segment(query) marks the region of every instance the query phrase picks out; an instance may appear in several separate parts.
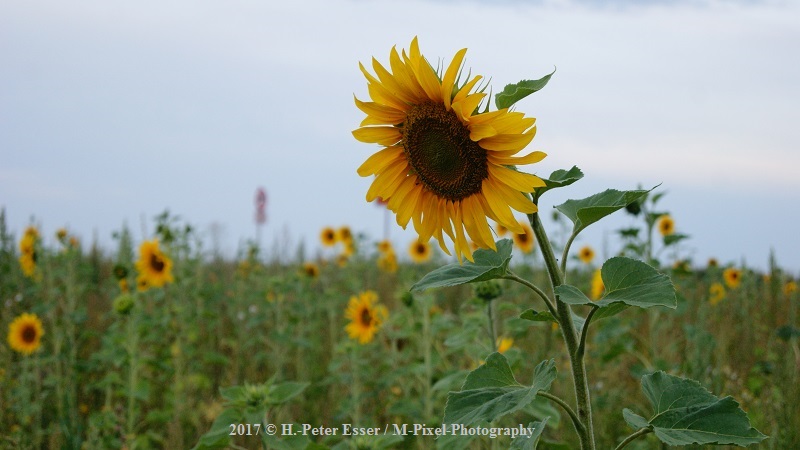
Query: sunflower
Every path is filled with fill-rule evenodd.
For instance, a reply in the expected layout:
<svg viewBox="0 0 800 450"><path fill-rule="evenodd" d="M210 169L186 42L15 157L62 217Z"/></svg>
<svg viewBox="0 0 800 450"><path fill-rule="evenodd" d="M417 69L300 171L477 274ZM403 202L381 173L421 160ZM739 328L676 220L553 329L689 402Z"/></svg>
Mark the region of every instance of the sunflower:
<svg viewBox="0 0 800 450"><path fill-rule="evenodd" d="M500 237L504 236L508 233L508 229L504 226L503 225L499 223L495 225L495 233Z"/></svg>
<svg viewBox="0 0 800 450"><path fill-rule="evenodd" d="M39 238L39 231L34 227L29 225L26 229L19 243L20 253L18 260L24 275L30 278L34 278L36 274L37 262L37 245Z"/></svg>
<svg viewBox="0 0 800 450"><path fill-rule="evenodd" d="M33 278L36 273L36 255L34 251L30 253L21 253L18 259L21 268L23 273L26 277Z"/></svg>
<svg viewBox="0 0 800 450"><path fill-rule="evenodd" d="M528 214L537 212L537 206L523 194L545 185L540 178L508 167L534 163L544 159L545 153L535 152L519 157L515 155L531 142L535 133L535 119L507 109L480 113L479 108L487 93L477 86L482 77L476 76L459 84L465 49L458 51L448 66L438 74L421 54L415 37L408 53L392 48L389 58L391 72L373 58L374 76L361 64L361 70L368 81L369 103L355 98L356 106L367 115L353 134L358 141L378 144L385 147L371 156L358 168L361 177L376 175L365 198L369 203L379 197L388 200L387 208L396 213L397 224L405 228L411 220L422 242L435 237L444 251L449 254L443 235L447 235L454 244L456 255L461 262L463 256L472 261L467 235L481 247L496 249L487 217L517 233L524 231L513 217L512 209Z"/></svg>
<svg viewBox="0 0 800 450"><path fill-rule="evenodd" d="M409 248L409 254L414 262L418 263L422 263L427 261L431 258L432 252L431 246L428 242L422 241L413 241Z"/></svg>
<svg viewBox="0 0 800 450"><path fill-rule="evenodd" d="M162 287L168 283L174 282L174 278L172 274L172 268L173 264L172 260L161 251L158 240L155 239L150 241L144 241L140 246L140 256L136 263L136 268L139 273L140 280L137 280L140 288Z"/></svg>
<svg viewBox="0 0 800 450"><path fill-rule="evenodd" d="M383 240L377 243L378 252L382 253L393 252L393 247L391 241L387 240Z"/></svg>
<svg viewBox="0 0 800 450"><path fill-rule="evenodd" d="M798 291L798 285L796 281L790 280L785 283L783 290L784 294L788 296Z"/></svg>
<svg viewBox="0 0 800 450"><path fill-rule="evenodd" d="M9 344L12 349L22 354L29 355L38 349L41 344L41 339L44 333L41 321L35 314L23 313L15 319L9 326L9 331L7 339Z"/></svg>
<svg viewBox="0 0 800 450"><path fill-rule="evenodd" d="M726 292L724 287L720 282L715 282L710 286L709 291L709 301L712 306L716 305L725 298Z"/></svg>
<svg viewBox="0 0 800 450"><path fill-rule="evenodd" d="M662 215L658 222L658 227L659 233L663 236L668 236L674 234L674 230L675 226L674 221L669 215Z"/></svg>
<svg viewBox="0 0 800 450"><path fill-rule="evenodd" d="M336 240L345 244L346 245L350 245L353 241L353 237L350 228L346 226L341 226L336 232Z"/></svg>
<svg viewBox="0 0 800 450"><path fill-rule="evenodd" d="M304 262L302 269L302 273L309 277L313 279L319 277L320 269L318 265L312 262Z"/></svg>
<svg viewBox="0 0 800 450"><path fill-rule="evenodd" d="M708 268L714 268L718 267L719 264L717 259L712 257L713 258L709 258L707 265Z"/></svg>
<svg viewBox="0 0 800 450"><path fill-rule="evenodd" d="M326 227L322 229L320 235L320 239L323 245L327 247L330 247L335 245L337 241L337 237L336 232L332 227Z"/></svg>
<svg viewBox="0 0 800 450"><path fill-rule="evenodd" d="M590 299L594 301L598 300L602 295L605 289L605 286L602 277L601 271L602 270L598 269L594 271L591 282Z"/></svg>
<svg viewBox="0 0 800 450"><path fill-rule="evenodd" d="M590 264L595 256L594 250L590 246L586 245L579 250L578 257L584 264Z"/></svg>
<svg viewBox="0 0 800 450"><path fill-rule="evenodd" d="M344 328L351 339L357 340L361 344L365 344L371 342L374 336L388 316L388 311L384 306L377 303L378 297L374 291L367 291L356 296L352 296L345 312L345 317L351 322Z"/></svg>
<svg viewBox="0 0 800 450"><path fill-rule="evenodd" d="M513 235L513 240L516 245L525 253L529 253L533 250L535 243L534 235L531 227L528 223L524 222L519 222L519 226L523 231L522 233L518 233Z"/></svg>
<svg viewBox="0 0 800 450"><path fill-rule="evenodd" d="M738 288L741 283L742 274L740 270L732 267L724 270L723 274L723 278L725 283L728 287L733 289Z"/></svg>
<svg viewBox="0 0 800 450"><path fill-rule="evenodd" d="M396 255L393 251L389 251L380 256L377 261L378 268L383 271L389 273L395 273L398 268L398 264Z"/></svg>
<svg viewBox="0 0 800 450"><path fill-rule="evenodd" d="M514 340L513 338L508 338L502 337L504 338L498 338L496 343L497 347L497 352L503 354L507 351L513 346Z"/></svg>

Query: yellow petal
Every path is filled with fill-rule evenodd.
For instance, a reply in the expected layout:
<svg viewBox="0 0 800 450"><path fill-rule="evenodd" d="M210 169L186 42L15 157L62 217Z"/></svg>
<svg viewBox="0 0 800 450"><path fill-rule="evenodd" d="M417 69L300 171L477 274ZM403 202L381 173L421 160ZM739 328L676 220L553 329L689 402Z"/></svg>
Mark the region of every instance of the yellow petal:
<svg viewBox="0 0 800 450"><path fill-rule="evenodd" d="M477 74L475 77L464 85L460 89L453 98L452 103L463 101L470 93L473 88L483 77Z"/></svg>
<svg viewBox="0 0 800 450"><path fill-rule="evenodd" d="M398 110L406 111L410 109L407 104L398 99L384 87L380 84L374 83L368 83L368 91L370 96L374 101L394 108Z"/></svg>
<svg viewBox="0 0 800 450"><path fill-rule="evenodd" d="M482 139L490 137L498 134L497 130L490 125L486 124L475 125L471 124L469 128L470 132L470 139L475 142L479 141Z"/></svg>
<svg viewBox="0 0 800 450"><path fill-rule="evenodd" d="M373 57L372 61L373 65L373 69L383 85L399 99L404 102L411 103L415 100L413 96L404 87L400 85L395 77L387 70Z"/></svg>
<svg viewBox="0 0 800 450"><path fill-rule="evenodd" d="M499 165L514 165L516 166L536 163L542 160L546 157L545 153L540 151L536 151L527 155L519 157L513 157L495 156L495 152L487 152L487 158L489 162Z"/></svg>
<svg viewBox="0 0 800 450"><path fill-rule="evenodd" d="M492 185L493 192L497 193L501 200L506 204L512 208L523 213L528 214L533 213L538 211L537 206L529 199L519 191L512 188L498 181L494 180L491 177L486 180Z"/></svg>
<svg viewBox="0 0 800 450"><path fill-rule="evenodd" d="M405 119L406 115L405 111L398 110L392 107L373 102L363 102L354 97L356 105L361 111L368 115L368 119L373 118L381 122L380 124L389 124L393 125L402 123Z"/></svg>
<svg viewBox="0 0 800 450"><path fill-rule="evenodd" d="M488 205L494 213L496 217L496 221L514 233L519 234L523 233L523 229L519 225L512 212L508 204L496 190L492 183L489 179L484 179L482 187L482 192Z"/></svg>
<svg viewBox="0 0 800 450"><path fill-rule="evenodd" d="M415 185L406 197L403 202L398 205L397 215L396 220L398 224L404 228L406 227L414 212L418 200L422 194L423 189L421 185Z"/></svg>
<svg viewBox="0 0 800 450"><path fill-rule="evenodd" d="M532 140L535 134L534 132L529 132L522 134L500 134L481 140L478 145L487 150L496 150L500 151L511 150L520 150L529 144Z"/></svg>
<svg viewBox="0 0 800 450"><path fill-rule="evenodd" d="M533 175L517 171L510 168L488 164L487 168L489 173L489 178L493 177L495 181L505 184L519 191L527 193L531 193L535 187L544 187L544 182L539 178Z"/></svg>
<svg viewBox="0 0 800 450"><path fill-rule="evenodd" d="M389 166L378 174L368 190L366 198L367 202L372 202L379 196L383 198L391 198L395 191L397 185L403 180L398 178L405 177L408 170L408 163L404 160L399 160Z"/></svg>
<svg viewBox="0 0 800 450"><path fill-rule="evenodd" d="M353 136L359 141L367 143L377 143L386 146L391 146L401 141L402 135L399 129L395 127L382 127L366 127L357 129L352 132Z"/></svg>
<svg viewBox="0 0 800 450"><path fill-rule="evenodd" d="M392 196L387 199L387 208L396 213L404 199L408 194L412 190L416 183L416 176L408 176L403 181Z"/></svg>
<svg viewBox="0 0 800 450"><path fill-rule="evenodd" d="M375 174L381 171L382 169L396 160L404 156L402 148L396 147L388 147L370 156L357 170L357 172L360 176L364 177Z"/></svg>
<svg viewBox="0 0 800 450"><path fill-rule="evenodd" d="M463 61L464 56L467 50L466 48L465 48L458 51L454 57L444 75L441 86L441 95L444 101L445 109L450 110L451 101L453 86L457 75Z"/></svg>
<svg viewBox="0 0 800 450"><path fill-rule="evenodd" d="M472 114L486 95L485 93L476 93L468 96L462 101L453 103L452 108L456 110L463 123L468 123Z"/></svg>
<svg viewBox="0 0 800 450"><path fill-rule="evenodd" d="M413 95L415 99L414 103L417 103L425 97L425 92L419 84L413 72L401 59L395 47L393 47L390 53L390 66L394 75L398 78L399 82Z"/></svg>

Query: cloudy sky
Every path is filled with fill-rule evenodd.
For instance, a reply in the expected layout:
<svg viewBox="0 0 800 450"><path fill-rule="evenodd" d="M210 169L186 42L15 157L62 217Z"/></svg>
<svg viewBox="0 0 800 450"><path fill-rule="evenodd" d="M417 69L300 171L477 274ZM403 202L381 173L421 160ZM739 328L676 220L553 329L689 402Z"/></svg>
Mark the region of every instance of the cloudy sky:
<svg viewBox="0 0 800 450"><path fill-rule="evenodd" d="M387 61L390 47L406 48L415 35L429 61L449 60L457 50L467 47L466 66L490 79L495 92L508 83L557 71L546 89L520 102L517 109L537 118L538 134L528 150L544 150L549 157L526 170L545 176L556 169L579 165L587 176L571 188L547 194L541 209L611 187L624 189L661 184L663 207L672 213L679 231L692 235L683 252L703 264L710 255L724 262L764 267L771 247L781 263L797 274L800 269L800 176L800 107L800 66L795 61L800 42L800 9L795 2L724 2L452 1L206 1L0 1L0 205L17 236L32 219L49 235L61 226L111 249L111 233L127 222L138 240L153 232L153 217L167 208L195 226L210 240L210 229L220 229L219 244L232 255L245 239L254 238L253 195L259 185L270 195L264 243L286 238L315 248L321 227L347 225L376 239L383 235L383 210L363 201L369 182L354 171L377 148L354 141L351 132L364 116L353 105L353 95L366 99L366 85L357 62ZM612 230L632 223L623 214L590 227L580 241L612 253L619 247ZM403 247L412 240L412 233L394 226L390 235Z"/></svg>

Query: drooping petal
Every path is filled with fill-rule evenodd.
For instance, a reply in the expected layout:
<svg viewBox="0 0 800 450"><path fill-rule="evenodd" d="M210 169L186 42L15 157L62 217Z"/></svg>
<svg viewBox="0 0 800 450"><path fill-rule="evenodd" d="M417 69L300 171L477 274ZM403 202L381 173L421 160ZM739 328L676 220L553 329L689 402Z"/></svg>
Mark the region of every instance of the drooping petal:
<svg viewBox="0 0 800 450"><path fill-rule="evenodd" d="M546 154L540 151L535 151L527 155L518 157L496 156L496 152L487 152L487 158L489 162L499 165L516 165L514 166L531 164L539 162L545 158Z"/></svg>
<svg viewBox="0 0 800 450"><path fill-rule="evenodd" d="M499 134L479 141L479 145L483 148L489 150L496 150L500 151L509 150L520 150L529 144L532 140L535 133L531 132L529 132L522 134Z"/></svg>
<svg viewBox="0 0 800 450"><path fill-rule="evenodd" d="M384 149L372 155L357 169L357 173L361 176L364 177L375 174L383 170L384 168L398 159L404 158L403 149L393 146L384 148Z"/></svg>
<svg viewBox="0 0 800 450"><path fill-rule="evenodd" d="M406 115L405 111L398 110L392 107L373 102L363 102L354 97L356 105L361 111L368 115L368 119L371 118L379 122L368 124L386 124L393 125L402 123L405 119ZM363 121L361 126L366 125Z"/></svg>
<svg viewBox="0 0 800 450"><path fill-rule="evenodd" d="M545 184L541 179L533 175L517 171L510 168L489 164L487 167L491 178L492 177L497 181L501 182L521 192L530 193L537 187L543 187Z"/></svg>
<svg viewBox="0 0 800 450"><path fill-rule="evenodd" d="M398 128L389 126L377 126L375 127L366 127L357 129L352 132L353 136L359 141L367 143L377 143L386 146L391 146L398 143L403 136Z"/></svg>

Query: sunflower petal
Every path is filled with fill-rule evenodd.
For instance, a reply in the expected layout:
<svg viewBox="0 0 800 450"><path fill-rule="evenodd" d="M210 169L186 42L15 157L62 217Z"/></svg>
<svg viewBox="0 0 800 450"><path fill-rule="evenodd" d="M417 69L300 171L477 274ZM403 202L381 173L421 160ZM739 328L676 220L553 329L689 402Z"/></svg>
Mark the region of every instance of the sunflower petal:
<svg viewBox="0 0 800 450"><path fill-rule="evenodd" d="M532 164L542 161L546 157L546 153L539 151L535 151L527 155L519 157L495 156L495 152L487 152L487 158L489 162L499 165L516 165L514 166Z"/></svg>
<svg viewBox="0 0 800 450"><path fill-rule="evenodd" d="M360 176L364 177L378 173L384 168L398 159L404 156L402 148L391 146L385 148L369 157L357 170L357 172Z"/></svg>
<svg viewBox="0 0 800 450"><path fill-rule="evenodd" d="M489 164L488 167L489 175L497 181L505 184L521 192L527 193L532 192L534 188L545 186L544 182L539 178L533 175L521 172L508 168L491 164Z"/></svg>
<svg viewBox="0 0 800 450"><path fill-rule="evenodd" d="M522 134L499 134L479 141L479 145L486 150L496 150L500 151L509 150L520 150L529 144L534 139L535 132L530 131Z"/></svg>
<svg viewBox="0 0 800 450"><path fill-rule="evenodd" d="M357 129L352 132L353 136L359 141L367 143L377 143L386 146L391 146L399 142L402 138L402 134L398 128L390 126L378 126L376 127L365 127Z"/></svg>
<svg viewBox="0 0 800 450"><path fill-rule="evenodd" d="M398 110L393 107L373 102L364 102L354 97L356 105L361 111L368 115L368 118L373 118L379 121L377 124L388 124L393 125L402 123L405 119L406 115L405 111Z"/></svg>
<svg viewBox="0 0 800 450"><path fill-rule="evenodd" d="M457 75L463 61L467 49L463 48L457 52L446 71L441 84L441 95L446 109L450 110L453 86Z"/></svg>

